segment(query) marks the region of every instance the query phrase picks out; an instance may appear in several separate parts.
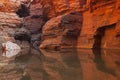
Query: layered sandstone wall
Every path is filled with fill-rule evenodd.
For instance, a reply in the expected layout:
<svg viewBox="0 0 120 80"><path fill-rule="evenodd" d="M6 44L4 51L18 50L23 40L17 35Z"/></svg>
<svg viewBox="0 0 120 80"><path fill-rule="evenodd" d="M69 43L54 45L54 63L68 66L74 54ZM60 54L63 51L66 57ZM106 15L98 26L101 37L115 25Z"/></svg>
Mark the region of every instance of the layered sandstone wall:
<svg viewBox="0 0 120 80"><path fill-rule="evenodd" d="M35 4L37 4L37 2L41 4L41 7L44 15L49 18L48 22L44 25L42 30L43 34L43 39L42 43L40 47L43 48L48 48L50 47L55 48L59 46L61 48L69 47L86 48L100 48L98 47L107 48L120 48L119 43L120 45L119 38L119 28L119 23L120 1L118 0L44 0L36 0L32 2ZM62 21L65 21L65 24L63 25L64 22ZM62 19L65 17L65 20ZM73 37L76 36L78 37ZM78 34L77 32L78 30ZM66 17L67 16L69 17ZM64 36L65 35L67 36Z"/></svg>
<svg viewBox="0 0 120 80"><path fill-rule="evenodd" d="M5 28L0 28L7 30L6 28L10 27L16 27L20 24L22 23L29 30L34 34L42 33L42 41L40 47L41 48L50 48L54 49L67 48L101 48L99 47L106 48L120 48L119 44L120 44L119 40L120 34L119 22L120 6L120 1L118 0L29 0L1 0L0 3L0 14L4 16L0 16L1 18L0 22L1 21L0 25L7 27ZM23 23L20 21L22 21L19 15L16 15L15 11L18 10L19 5L20 7L21 2L25 4L27 6L31 1L31 5L28 8L28 12L30 11L30 13L27 13L23 12L27 10L23 10L22 13L27 14L29 15L24 17ZM10 32L14 31L13 28L8 28L13 30Z"/></svg>
<svg viewBox="0 0 120 80"><path fill-rule="evenodd" d="M16 0L0 0L0 43L1 43L5 42L9 40L10 41L14 41L13 35L16 29L22 22L22 18L19 18L15 12L18 8L20 4L20 2L16 2Z"/></svg>
<svg viewBox="0 0 120 80"><path fill-rule="evenodd" d="M108 1L102 0L104 1L100 0L101 1L94 0L95 4L90 7L89 11L87 11L83 12L83 24L82 28L78 41L78 47L85 48L94 48L92 47L97 48L97 47L108 48L118 48L120 47L119 44L120 44L119 41L119 37L115 36L118 35L119 31L119 17L120 19L119 14L120 10L119 7L120 1L116 0L117 1L113 0L106 0Z"/></svg>
<svg viewBox="0 0 120 80"><path fill-rule="evenodd" d="M42 7L44 16L48 18L48 20L45 24L42 29L42 42L40 46L40 48L56 49L65 48L73 48L73 47L75 48L77 44L77 40L81 30L83 21L83 15L81 11L82 9L83 4L78 0L49 0L43 1L45 0L40 0L41 6ZM85 5L85 2L81 2L84 3ZM35 4L35 1L34 2Z"/></svg>

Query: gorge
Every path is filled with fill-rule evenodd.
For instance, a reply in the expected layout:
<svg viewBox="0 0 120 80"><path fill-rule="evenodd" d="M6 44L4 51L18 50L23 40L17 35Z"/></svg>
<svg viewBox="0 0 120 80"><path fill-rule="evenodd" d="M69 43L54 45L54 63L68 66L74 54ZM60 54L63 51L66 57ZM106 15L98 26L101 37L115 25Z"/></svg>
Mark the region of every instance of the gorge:
<svg viewBox="0 0 120 80"><path fill-rule="evenodd" d="M120 20L120 0L0 0L0 50L0 80L119 80L120 78ZM9 44L10 47L8 51L6 48L6 44ZM18 49L15 48L10 46L18 46ZM10 44L15 44L11 45Z"/></svg>
<svg viewBox="0 0 120 80"><path fill-rule="evenodd" d="M6 31L6 27L11 27L8 29L13 30L4 34L8 35L5 37L9 39L7 40L14 40L13 37L9 37L16 31L13 29L18 29L22 27L26 28L33 36L33 39L36 35L40 34L41 35L37 38L40 38L38 43L37 45L41 46L38 48L47 49L52 49L73 48L100 48L115 49L119 49L120 46L119 37L120 32L119 27L119 21L120 1L116 0L62 0L64 1L56 0L6 0L1 0L0 12L1 16L1 25ZM3 35L4 31L0 34Z"/></svg>

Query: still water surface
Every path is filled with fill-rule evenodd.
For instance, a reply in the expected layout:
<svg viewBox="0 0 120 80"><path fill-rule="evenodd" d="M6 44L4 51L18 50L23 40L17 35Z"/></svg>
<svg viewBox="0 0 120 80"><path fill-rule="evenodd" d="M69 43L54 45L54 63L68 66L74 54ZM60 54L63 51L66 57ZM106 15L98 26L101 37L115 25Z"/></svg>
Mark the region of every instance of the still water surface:
<svg viewBox="0 0 120 80"><path fill-rule="evenodd" d="M8 57L7 54L1 52L0 57L0 80L120 80L120 50L98 50L80 49L79 50L73 49L67 49L59 51L47 51L43 50L39 51L34 49L26 48L27 49L22 49L22 51L17 54L13 52L12 56ZM14 54L16 55L13 55Z"/></svg>

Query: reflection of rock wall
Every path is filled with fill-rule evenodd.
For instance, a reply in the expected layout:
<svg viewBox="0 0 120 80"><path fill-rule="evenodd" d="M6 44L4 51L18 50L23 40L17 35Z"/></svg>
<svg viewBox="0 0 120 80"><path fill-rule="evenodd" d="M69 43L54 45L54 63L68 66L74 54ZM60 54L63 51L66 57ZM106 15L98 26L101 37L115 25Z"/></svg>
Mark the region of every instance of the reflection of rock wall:
<svg viewBox="0 0 120 80"><path fill-rule="evenodd" d="M93 51L95 58L94 56L94 60L96 67L97 71L96 69L96 78L104 80L108 79L109 80L119 80L120 76L119 78L120 72L120 67L119 69L120 63L119 50L114 51L116 50L103 50L99 52L98 49L97 51ZM91 74L93 74L92 72Z"/></svg>
<svg viewBox="0 0 120 80"><path fill-rule="evenodd" d="M119 65L120 67L120 60L119 51L106 50L102 51L99 52L98 50L94 51L87 49L89 50L80 49L76 51L77 50L70 49L72 50L51 51L47 51L41 50L42 54L44 54L44 58L42 60L42 66L45 72L47 73L46 78L49 80L59 80L63 79L72 80L108 80L119 80L120 70Z"/></svg>
<svg viewBox="0 0 120 80"><path fill-rule="evenodd" d="M48 51L45 51L43 50L41 51L44 56L43 61L42 59L43 63L43 68L47 74L46 78L48 78L48 80L80 80L80 79L82 80L82 72L81 67L77 54L76 50L62 50L61 52L57 51L52 52Z"/></svg>

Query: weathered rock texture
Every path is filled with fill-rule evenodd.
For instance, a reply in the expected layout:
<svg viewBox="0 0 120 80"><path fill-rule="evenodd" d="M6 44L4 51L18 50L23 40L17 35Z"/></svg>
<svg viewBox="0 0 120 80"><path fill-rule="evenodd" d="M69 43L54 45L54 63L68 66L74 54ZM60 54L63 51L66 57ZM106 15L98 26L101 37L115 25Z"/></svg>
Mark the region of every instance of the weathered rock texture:
<svg viewBox="0 0 120 80"><path fill-rule="evenodd" d="M22 22L22 19L17 16L15 12L19 6L19 2L15 2L15 0L14 1L12 0L0 0L0 43L7 42L5 41L11 40L9 41L14 41L13 37L12 37L15 30Z"/></svg>
<svg viewBox="0 0 120 80"><path fill-rule="evenodd" d="M119 17L120 19L119 15L120 9L119 10L120 5L119 7L120 1L118 0L94 0L94 4L92 1L89 5L90 5L88 10L84 12L83 13L83 24L81 32L78 40L78 45L76 46L83 48L94 48L92 47L97 48L101 47L104 48L120 48L119 43L120 45L119 41L119 37L115 36L118 35L119 31Z"/></svg>
<svg viewBox="0 0 120 80"><path fill-rule="evenodd" d="M119 20L120 10L120 1L118 0L34 0L33 3L33 5L39 3L42 5L38 7L41 7L40 12L41 10L44 15L44 16L48 18L49 20L43 27L42 31L43 33L43 41L40 47L41 48L51 48L49 47L56 48L57 45L58 46L61 48L68 47L87 48L101 48L99 47L106 48L116 48L116 49L120 48L120 40L119 42L120 36L120 24ZM65 17L65 21L64 19Z"/></svg>
<svg viewBox="0 0 120 80"><path fill-rule="evenodd" d="M43 10L40 3L39 2L35 3L34 2L34 1L38 1L39 0L34 0L32 3L32 4L29 9L30 11L30 15L24 18L25 23L24 21L24 23L25 27L29 30L34 34L39 33L41 31L42 27L46 21L44 20L43 19L44 15L43 17Z"/></svg>
<svg viewBox="0 0 120 80"><path fill-rule="evenodd" d="M120 15L120 1L118 0L32 0L1 0L0 3L0 26L2 26L0 29L1 31L1 35L7 35L13 33L15 27L22 23L24 27L26 27L32 34L36 35L42 32L42 42L40 46L40 48L58 49L63 48L112 48L119 49L120 47L120 40L119 42L120 34L120 19L119 21ZM20 7L21 3L26 5L26 10L20 10L20 12L24 11L29 12L25 14L29 14L27 16L23 16L24 18L23 22L21 22L21 19L19 14L18 17L15 13L18 8L20 9ZM10 29L9 32L8 31L7 33L8 29ZM4 32L6 33L2 33L2 32ZM28 4L30 3L31 5Z"/></svg>
<svg viewBox="0 0 120 80"><path fill-rule="evenodd" d="M77 43L77 39L80 33L80 32L82 25L82 14L80 13L74 12L76 13L72 13L62 16L60 16L53 18L46 23L43 28L43 41L40 47L43 48L47 48L51 49L49 48L53 49L68 48L68 47L71 48L76 47Z"/></svg>

